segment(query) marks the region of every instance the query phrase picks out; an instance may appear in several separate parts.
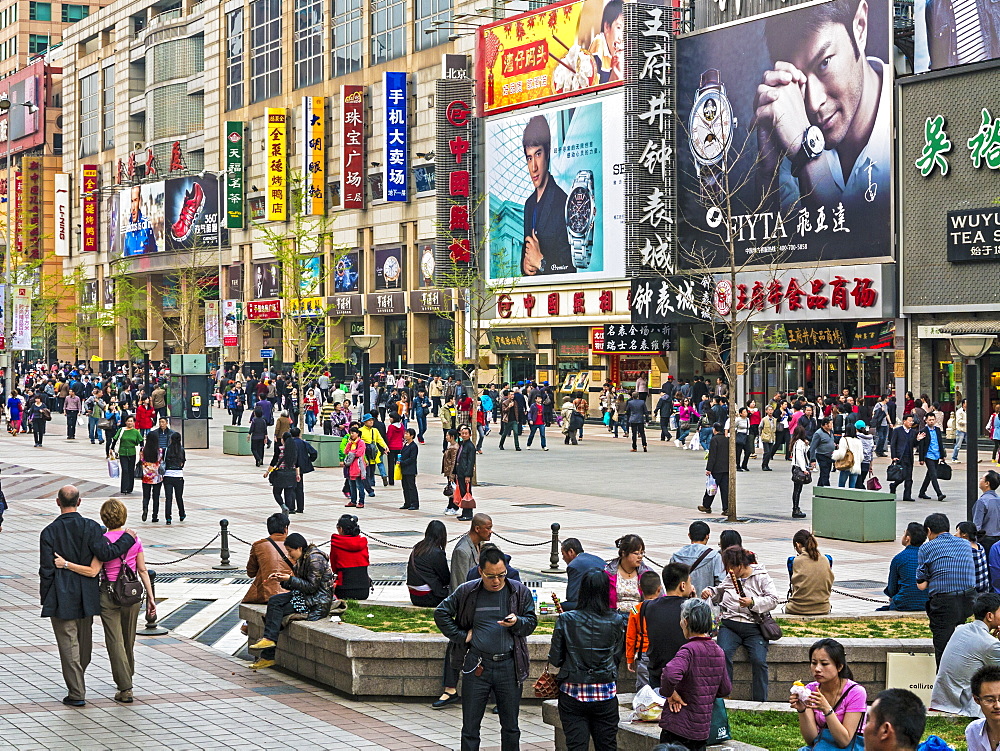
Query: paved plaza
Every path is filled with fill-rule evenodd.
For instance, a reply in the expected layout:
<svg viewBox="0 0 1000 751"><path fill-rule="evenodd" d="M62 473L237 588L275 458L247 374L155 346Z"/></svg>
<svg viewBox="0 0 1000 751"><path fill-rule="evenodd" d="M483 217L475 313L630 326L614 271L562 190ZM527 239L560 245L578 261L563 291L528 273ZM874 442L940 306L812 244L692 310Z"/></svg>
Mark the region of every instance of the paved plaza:
<svg viewBox="0 0 1000 751"><path fill-rule="evenodd" d="M245 589L245 571L216 573L218 542L182 561L214 538L224 517L233 533L233 564L244 566L248 543L265 535L263 520L276 509L269 487L250 457L224 456L221 450L221 419L214 421L209 450L189 451L186 477L187 521L167 526L140 522L141 492L123 497L130 510L129 525L138 530L158 579L159 614L171 635L137 638L134 705L117 705L99 621L95 619L95 655L88 673L88 707L74 710L59 703L65 692L49 621L39 618L37 534L56 516L55 492L69 482L82 489L82 514L97 519L100 502L117 492L117 480L108 480L102 445L66 440L63 417L56 414L42 449L33 448L30 436L0 436L0 477L10 505L0 537L0 736L5 747L22 748L250 748L283 746L338 749L458 749L461 708L432 711L425 701L357 702L278 671L250 672L236 610ZM540 573L549 563L550 524L560 523L562 537L577 536L588 551L611 558L615 538L632 531L644 537L649 558L661 566L686 539L687 524L698 517L711 523L713 542L724 527L722 518L697 512L704 486L704 453L679 450L650 430L650 453L630 453L625 439L613 439L601 425L587 426L581 446L565 446L553 427L548 451L497 451L497 431L488 437L479 463L478 509L492 515L499 543L528 582L538 582L542 595L565 587ZM455 537L468 526L443 515L439 428L433 420L419 459L421 510L400 512L401 489L381 488L360 515L363 530L396 547L371 543L376 599L388 602L405 600L400 574L408 552L431 518L443 518ZM755 470L739 476L741 531L745 543L771 571L780 592L788 588L784 565L793 532L809 523L790 520L790 465L778 458L771 473ZM821 540L821 550L834 556L839 592L834 597L834 615L869 613L878 605L857 596L883 601L880 591L898 543L866 544ZM306 478L306 514L292 518L292 529L316 544L327 541L343 508L340 468L320 469ZM953 481L944 485L949 500L900 504L897 529L934 511L946 511L954 522L964 517L963 472L960 464ZM553 749L551 729L541 723L540 707L535 702L521 707L522 749ZM484 749L499 748L498 721L489 713L484 721ZM884 459L876 467L884 479Z"/></svg>

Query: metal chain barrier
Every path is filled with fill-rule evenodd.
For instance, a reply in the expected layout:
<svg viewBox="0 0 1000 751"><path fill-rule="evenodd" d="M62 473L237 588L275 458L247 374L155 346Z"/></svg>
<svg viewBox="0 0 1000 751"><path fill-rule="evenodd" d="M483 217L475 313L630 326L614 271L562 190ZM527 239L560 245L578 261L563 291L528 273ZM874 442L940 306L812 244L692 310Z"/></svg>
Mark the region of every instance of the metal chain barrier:
<svg viewBox="0 0 1000 751"><path fill-rule="evenodd" d="M492 533L492 537L496 537L506 542L520 546L528 547L545 546L550 545L550 539L542 542L528 543L517 542L504 537L495 531Z"/></svg>
<svg viewBox="0 0 1000 751"><path fill-rule="evenodd" d="M199 554L207 548L219 538L221 533L217 533L212 539L199 549L191 554L175 560L166 562L156 562L146 561L147 565L154 566L159 566L170 565L185 561Z"/></svg>
<svg viewBox="0 0 1000 751"><path fill-rule="evenodd" d="M252 546L252 543L248 542L237 536L233 533L230 530L229 535L230 537L246 545L251 546Z"/></svg>
<svg viewBox="0 0 1000 751"><path fill-rule="evenodd" d="M409 551L413 546L404 546L386 542L375 537L371 533L363 532L364 536L370 540L386 547Z"/></svg>
<svg viewBox="0 0 1000 751"><path fill-rule="evenodd" d="M875 599L853 594L835 589L830 590L839 595L874 603L881 604L879 605L889 604L889 600L883 600Z"/></svg>

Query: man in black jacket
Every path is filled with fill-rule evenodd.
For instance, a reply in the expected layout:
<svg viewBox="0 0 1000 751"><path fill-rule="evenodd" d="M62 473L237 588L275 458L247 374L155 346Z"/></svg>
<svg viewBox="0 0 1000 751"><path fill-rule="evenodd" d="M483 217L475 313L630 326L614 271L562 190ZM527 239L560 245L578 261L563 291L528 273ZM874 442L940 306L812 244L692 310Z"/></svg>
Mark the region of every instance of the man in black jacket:
<svg viewBox="0 0 1000 751"><path fill-rule="evenodd" d="M313 461L318 460L318 451L309 443L301 438L301 429L297 426L292 426L289 430L295 447L296 455L296 466L300 469L294 489L294 494L296 506L294 513L304 513L304 475L314 471Z"/></svg>
<svg viewBox="0 0 1000 751"><path fill-rule="evenodd" d="M723 513L728 513L729 470L729 438L724 435L724 429L722 424L716 422L713 426L713 435L710 442L705 474L714 478L718 487L718 492L721 498ZM713 497L706 493L703 497L703 505L698 507L699 511L710 514Z"/></svg>
<svg viewBox="0 0 1000 751"><path fill-rule="evenodd" d="M672 562L665 566L662 573L662 585L666 596L642 603L639 610L640 628L644 628L648 639L649 679L651 686L658 687L663 669L687 640L680 626L680 610L684 602L695 593L690 581L690 568L686 563Z"/></svg>
<svg viewBox="0 0 1000 751"><path fill-rule="evenodd" d="M632 437L632 452L637 452L637 438L641 436L641 441L644 453L647 451L647 441L645 433L645 424L648 418L649 411L645 401L640 392L636 391L626 404L627 420L628 427Z"/></svg>
<svg viewBox="0 0 1000 751"><path fill-rule="evenodd" d="M61 513L53 522L43 529L40 535L40 583L41 617L50 617L58 646L63 674L69 694L61 701L68 706L81 707L85 705L85 672L90 662L92 649L92 617L100 613L99 578L84 576L55 568L54 558L57 553L70 563L89 566L95 556L103 562L124 556L136 541L136 533L129 528L115 543L110 543L103 535L101 526L95 521L82 517L79 513L80 496L77 487L68 484L59 490L56 501Z"/></svg>
<svg viewBox="0 0 1000 751"><path fill-rule="evenodd" d="M456 665L461 663L465 681L463 693L463 722L460 751L477 751L480 747L480 728L490 690L496 697L501 729L501 751L516 751L520 748L519 707L523 682L528 678L529 664L527 638L537 627L537 619L530 591L520 582L508 581L503 553L496 547L483 550L479 563L480 579L460 585L435 610L435 623L449 641L448 658Z"/></svg>
<svg viewBox="0 0 1000 751"><path fill-rule="evenodd" d="M416 485L418 449L418 445L415 440L416 433L411 427L404 432L404 443L400 453L399 463L404 502L400 510L419 510L419 499Z"/></svg>
<svg viewBox="0 0 1000 751"><path fill-rule="evenodd" d="M903 472L903 480L890 482L889 490L894 494L899 484L904 484L903 501L913 502L912 493L913 453L917 438L913 417L910 413L904 417L902 426L896 428L892 431L890 443L890 454L893 462L898 463Z"/></svg>
<svg viewBox="0 0 1000 751"><path fill-rule="evenodd" d="M926 472L918 496L922 499L930 499L926 494L928 487L931 483L936 491L938 501L945 501L946 495L941 492L938 477L938 470L939 462L943 460L945 452L942 432L936 424L936 414L931 410L924 416L924 428L917 436L917 448L920 464L926 467Z"/></svg>

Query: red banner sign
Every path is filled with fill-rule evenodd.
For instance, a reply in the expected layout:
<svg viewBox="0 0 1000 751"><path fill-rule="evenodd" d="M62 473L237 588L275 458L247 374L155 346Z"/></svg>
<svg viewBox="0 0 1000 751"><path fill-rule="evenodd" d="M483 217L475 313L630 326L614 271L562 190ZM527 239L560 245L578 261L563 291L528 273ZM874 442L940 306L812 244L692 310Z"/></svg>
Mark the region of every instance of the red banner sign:
<svg viewBox="0 0 1000 751"><path fill-rule="evenodd" d="M365 185L364 95L364 86L345 85L341 87L342 104L342 152L341 191L344 208L364 209Z"/></svg>
<svg viewBox="0 0 1000 751"><path fill-rule="evenodd" d="M41 238L42 234L42 174L40 160L30 157L22 160L24 185L22 191L19 195L23 201L23 209L21 215L23 222L22 232L23 250L29 258L38 259L42 256Z"/></svg>
<svg viewBox="0 0 1000 751"><path fill-rule="evenodd" d="M247 301L246 306L247 319L254 320L277 319L281 318L281 303L280 299L273 299L269 300Z"/></svg>
<svg viewBox="0 0 1000 751"><path fill-rule="evenodd" d="M83 228L82 251L98 251L98 193L99 169L97 164L84 164L82 168L83 214L82 224Z"/></svg>

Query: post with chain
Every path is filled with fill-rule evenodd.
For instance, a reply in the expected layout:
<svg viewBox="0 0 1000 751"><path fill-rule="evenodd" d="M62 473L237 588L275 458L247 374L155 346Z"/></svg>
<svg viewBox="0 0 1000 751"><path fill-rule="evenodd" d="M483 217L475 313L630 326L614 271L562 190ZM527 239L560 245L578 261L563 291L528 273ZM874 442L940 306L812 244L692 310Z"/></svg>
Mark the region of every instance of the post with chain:
<svg viewBox="0 0 1000 751"><path fill-rule="evenodd" d="M235 570L239 567L230 564L229 534L228 527L230 522L226 519L221 519L220 524L220 565L212 566L213 570Z"/></svg>
<svg viewBox="0 0 1000 751"><path fill-rule="evenodd" d="M550 555L550 564L548 569L542 569L542 573L562 573L559 567L560 553L559 533L560 527L560 523L551 523L551 529L552 535Z"/></svg>
<svg viewBox="0 0 1000 751"><path fill-rule="evenodd" d="M169 634L169 630L157 624L157 616L150 617L148 608L147 607L145 619L146 620L145 627L136 631L136 635L143 636L157 636ZM147 601L155 603L155 586L156 572L149 568L148 573L152 586L152 591L146 593Z"/></svg>

